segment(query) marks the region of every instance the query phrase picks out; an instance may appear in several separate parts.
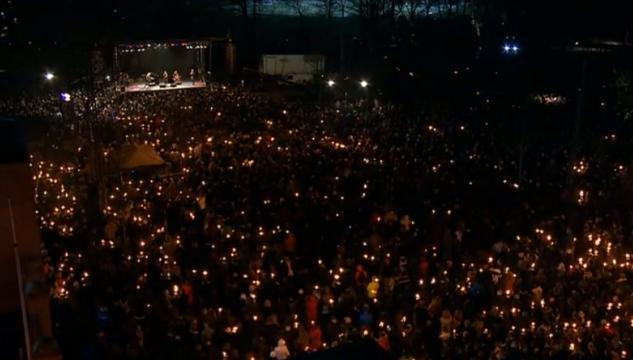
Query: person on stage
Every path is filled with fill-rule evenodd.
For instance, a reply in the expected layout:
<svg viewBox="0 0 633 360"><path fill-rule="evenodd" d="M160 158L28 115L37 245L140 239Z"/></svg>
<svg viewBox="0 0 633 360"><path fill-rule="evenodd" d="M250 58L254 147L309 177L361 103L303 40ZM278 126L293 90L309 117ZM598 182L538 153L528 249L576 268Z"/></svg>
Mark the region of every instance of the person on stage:
<svg viewBox="0 0 633 360"><path fill-rule="evenodd" d="M148 86L153 86L158 85L158 76L155 74L151 72L148 72L145 76L145 81L146 81L145 85Z"/></svg>
<svg viewBox="0 0 633 360"><path fill-rule="evenodd" d="M190 77L190 80L193 82L191 83L195 83L196 76L196 72L194 68L192 67L189 73Z"/></svg>
<svg viewBox="0 0 633 360"><path fill-rule="evenodd" d="M175 84L180 84L181 82L181 77L178 71L179 70L174 70L172 77L172 79Z"/></svg>
<svg viewBox="0 0 633 360"><path fill-rule="evenodd" d="M167 71L168 70L164 70L162 74L162 82L166 84L167 83L169 82L169 75Z"/></svg>

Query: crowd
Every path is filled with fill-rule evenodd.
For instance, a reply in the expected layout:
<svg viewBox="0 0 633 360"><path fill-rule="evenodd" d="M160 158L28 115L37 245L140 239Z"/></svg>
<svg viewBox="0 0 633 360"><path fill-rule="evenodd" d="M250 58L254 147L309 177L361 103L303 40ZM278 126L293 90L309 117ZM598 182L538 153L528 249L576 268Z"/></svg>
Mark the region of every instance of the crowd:
<svg viewBox="0 0 633 360"><path fill-rule="evenodd" d="M94 142L76 138L75 129L56 119L33 147L31 162L44 241L45 270L51 280L51 297L56 335L66 359L283 359L364 338L373 338L391 357L405 359L617 359L630 358L633 342L632 263L628 251L633 225L626 191L627 167L612 157L617 135L603 137L603 151L572 160L566 142L549 142L528 150L519 162L516 147L486 106L466 114L437 115L431 108L398 106L373 100L343 99L307 104L256 96L239 86L216 85L203 90L118 94L108 89L72 92L72 113L78 118L90 118L95 129ZM116 172L117 150L125 144L151 145L167 164ZM0 111L29 118L46 109L57 111L45 101L31 109L22 99L1 104ZM91 181L85 168L95 168L95 148L100 162L98 181Z"/></svg>

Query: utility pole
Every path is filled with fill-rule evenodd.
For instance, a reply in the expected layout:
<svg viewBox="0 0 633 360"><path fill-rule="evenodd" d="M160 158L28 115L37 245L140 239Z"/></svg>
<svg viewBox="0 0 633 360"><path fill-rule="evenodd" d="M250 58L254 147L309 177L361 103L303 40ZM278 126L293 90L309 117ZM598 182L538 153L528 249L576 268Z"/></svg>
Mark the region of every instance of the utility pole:
<svg viewBox="0 0 633 360"><path fill-rule="evenodd" d="M345 69L345 64L344 41L344 32L345 10L345 0L343 0L339 3L341 3L341 17L340 21L339 42L339 53L340 69L340 73L344 73Z"/></svg>
<svg viewBox="0 0 633 360"><path fill-rule="evenodd" d="M582 60L580 79L580 84L577 90L576 110L575 111L572 139L570 162L568 173L568 180L567 182L568 188L570 191L573 184L573 174L572 167L577 161L580 148L582 146L581 141L582 112L583 108L583 100L586 84L586 80L588 65L587 57L585 56Z"/></svg>
<svg viewBox="0 0 633 360"><path fill-rule="evenodd" d="M20 303L25 344L26 360L32 360L32 351L27 310L26 298L24 290L23 275L18 246L16 232L13 209L11 198L7 198L7 207L9 211L9 216L11 228L12 238L14 253L14 257L16 265L17 283L18 281Z"/></svg>
<svg viewBox="0 0 633 360"><path fill-rule="evenodd" d="M519 154L518 169L517 184L522 185L523 166L523 162L525 153L525 146L526 130L525 117L521 113L519 108L518 114L520 126L520 131Z"/></svg>

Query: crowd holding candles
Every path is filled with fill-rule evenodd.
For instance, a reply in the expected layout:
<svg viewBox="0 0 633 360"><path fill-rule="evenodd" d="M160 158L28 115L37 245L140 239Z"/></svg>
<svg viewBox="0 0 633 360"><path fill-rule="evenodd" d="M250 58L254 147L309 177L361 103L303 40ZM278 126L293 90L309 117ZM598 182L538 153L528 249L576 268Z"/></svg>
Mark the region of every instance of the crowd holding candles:
<svg viewBox="0 0 633 360"><path fill-rule="evenodd" d="M516 154L504 140L501 131L483 110L441 117L429 107L405 107L381 101L349 98L318 104L286 101L255 95L240 86L216 85L206 89L120 94L108 89L70 92L74 116L92 116L98 132L94 145L84 139L60 156L64 145L75 141L75 132L55 115L58 110L46 100L9 100L0 104L0 112L28 117L45 116L51 125L32 148L31 164L40 224L44 240L45 269L50 279L55 331L67 358L206 359L281 359L371 337L391 356L406 359L544 359L557 358L628 359L633 345L632 261L630 248L633 214L625 202L626 166L616 162L607 150L571 163L564 143L553 143L534 151L518 179ZM166 162L165 166L102 173L97 206L86 171L89 146L98 146L106 169L116 168L116 151L126 144L150 145ZM614 134L598 141L618 142Z"/></svg>

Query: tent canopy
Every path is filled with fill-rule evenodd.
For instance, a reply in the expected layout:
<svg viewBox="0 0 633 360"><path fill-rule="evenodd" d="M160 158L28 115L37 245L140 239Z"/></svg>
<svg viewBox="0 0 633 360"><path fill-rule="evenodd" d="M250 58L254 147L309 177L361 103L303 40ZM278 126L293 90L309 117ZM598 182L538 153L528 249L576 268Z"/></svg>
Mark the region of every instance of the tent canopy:
<svg viewBox="0 0 633 360"><path fill-rule="evenodd" d="M165 162L158 153L154 150L152 146L148 145L130 144L132 145L125 145L120 149L118 151L117 158L118 165L120 169L134 169L144 167L160 166L165 164Z"/></svg>

